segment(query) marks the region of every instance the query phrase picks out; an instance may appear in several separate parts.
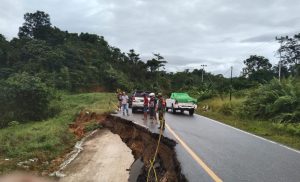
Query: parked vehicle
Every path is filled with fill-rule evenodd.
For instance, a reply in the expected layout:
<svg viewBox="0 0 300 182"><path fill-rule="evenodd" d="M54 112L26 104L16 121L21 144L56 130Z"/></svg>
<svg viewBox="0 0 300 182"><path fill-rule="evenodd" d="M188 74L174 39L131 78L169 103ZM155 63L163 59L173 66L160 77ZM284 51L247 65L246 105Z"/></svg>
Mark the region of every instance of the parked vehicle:
<svg viewBox="0 0 300 182"><path fill-rule="evenodd" d="M134 92L130 94L129 96L128 105L129 103L129 108L132 108L132 98L135 92Z"/></svg>
<svg viewBox="0 0 300 182"><path fill-rule="evenodd" d="M185 111L189 111L189 115L193 115L195 110L196 108L197 110L197 100L191 97L186 93L172 93L169 99L166 99L166 107L167 111L171 110L174 113L178 112L176 111L181 111L182 113Z"/></svg>
<svg viewBox="0 0 300 182"><path fill-rule="evenodd" d="M148 91L135 91L132 95L130 99L132 109L132 113L136 113L137 110L143 110L144 106L144 94L146 94L148 99L150 100L149 95L152 92Z"/></svg>

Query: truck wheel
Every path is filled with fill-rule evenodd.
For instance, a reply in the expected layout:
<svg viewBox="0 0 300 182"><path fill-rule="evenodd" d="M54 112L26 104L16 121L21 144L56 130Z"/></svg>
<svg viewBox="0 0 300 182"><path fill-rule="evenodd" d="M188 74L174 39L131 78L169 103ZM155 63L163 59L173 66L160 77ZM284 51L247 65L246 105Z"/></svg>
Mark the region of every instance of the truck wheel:
<svg viewBox="0 0 300 182"><path fill-rule="evenodd" d="M176 110L174 108L172 104L172 113L175 114L176 114Z"/></svg>
<svg viewBox="0 0 300 182"><path fill-rule="evenodd" d="M194 113L194 109L190 109L192 110L189 110L189 114L191 117Z"/></svg>

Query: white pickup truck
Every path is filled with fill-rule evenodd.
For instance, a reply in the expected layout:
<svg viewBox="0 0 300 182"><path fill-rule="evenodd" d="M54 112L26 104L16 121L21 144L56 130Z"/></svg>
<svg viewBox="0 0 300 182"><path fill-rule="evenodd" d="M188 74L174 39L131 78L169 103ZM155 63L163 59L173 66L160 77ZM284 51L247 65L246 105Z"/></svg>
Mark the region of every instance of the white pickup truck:
<svg viewBox="0 0 300 182"><path fill-rule="evenodd" d="M166 99L166 109L167 111L171 110L174 113L178 112L176 111L181 111L182 113L186 110L187 111L189 111L189 115L193 115L194 114L194 110L197 109L197 100L191 97L186 93L172 93L170 97L171 98Z"/></svg>

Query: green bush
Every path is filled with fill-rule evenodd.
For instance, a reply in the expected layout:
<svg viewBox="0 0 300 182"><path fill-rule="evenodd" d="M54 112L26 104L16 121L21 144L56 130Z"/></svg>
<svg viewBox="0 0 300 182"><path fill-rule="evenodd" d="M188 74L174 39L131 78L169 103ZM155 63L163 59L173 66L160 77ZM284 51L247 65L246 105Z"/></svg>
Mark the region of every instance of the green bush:
<svg viewBox="0 0 300 182"><path fill-rule="evenodd" d="M248 90L245 89L243 90L233 90L232 95L237 98L242 98L246 97L249 93L250 89L246 89Z"/></svg>
<svg viewBox="0 0 300 182"><path fill-rule="evenodd" d="M203 100L213 98L211 97L215 96L215 93L211 90L206 90L204 91L200 91L199 95L201 96L198 97L198 101L202 101Z"/></svg>
<svg viewBox="0 0 300 182"><path fill-rule="evenodd" d="M96 120L92 121L86 124L85 129L84 127L84 132L94 131L94 130L102 128L102 124L101 126L97 121L94 121Z"/></svg>
<svg viewBox="0 0 300 182"><path fill-rule="evenodd" d="M234 109L231 103L226 102L220 107L219 112L220 112L225 115L232 115L234 111Z"/></svg>
<svg viewBox="0 0 300 182"><path fill-rule="evenodd" d="M8 123L8 126L12 127L15 126L19 125L19 122L17 121L12 121Z"/></svg>
<svg viewBox="0 0 300 182"><path fill-rule="evenodd" d="M5 127L11 121L15 120L21 122L31 121L35 121L43 119L49 116L49 114L56 112L50 107L50 103L54 96L53 92L38 78L30 75L26 73L20 73L22 74L17 74L0 83L0 127Z"/></svg>
<svg viewBox="0 0 300 182"><path fill-rule="evenodd" d="M277 130L281 131L285 131L291 134L300 136L300 125L298 122L297 124L293 123L292 124L288 123L274 123L273 125Z"/></svg>
<svg viewBox="0 0 300 182"><path fill-rule="evenodd" d="M262 85L258 88L254 90L248 95L243 107L241 108L245 115L249 117L267 119L275 120L283 122L300 122L300 85L299 80L290 78L289 79L283 80L281 82L275 79L268 84Z"/></svg>
<svg viewBox="0 0 300 182"><path fill-rule="evenodd" d="M105 75L104 79L106 83L110 90L116 90L117 88L121 88L119 89L129 91L132 90L134 88L133 83L128 79L127 75L122 72L118 71L111 66L109 66L105 71Z"/></svg>

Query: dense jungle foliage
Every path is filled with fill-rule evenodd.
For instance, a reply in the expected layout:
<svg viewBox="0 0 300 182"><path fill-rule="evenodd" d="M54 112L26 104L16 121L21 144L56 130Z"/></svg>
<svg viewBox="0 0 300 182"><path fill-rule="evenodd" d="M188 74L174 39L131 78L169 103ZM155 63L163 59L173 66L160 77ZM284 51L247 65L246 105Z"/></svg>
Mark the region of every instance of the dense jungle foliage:
<svg viewBox="0 0 300 182"><path fill-rule="evenodd" d="M278 65L272 65L267 58L256 55L252 55L244 61L245 66L240 76L232 79L206 72L202 69L186 70L181 72L171 73L165 71L164 67L167 63L164 57L158 53L154 53L153 58L143 61L133 48L126 53L111 45L102 36L86 33L72 33L61 30L51 24L50 17L47 13L40 11L24 14L24 23L19 29L18 37L8 40L0 33L0 106L1 110L0 117L0 127L4 127L10 122L15 120L20 121L39 120L50 116L60 110L52 107L52 103L60 97L55 94L56 89L70 92L105 91L115 92L117 88L130 92L136 89L150 90L167 94L174 91L183 91L188 92L200 101L211 97L227 95L230 91L243 94L242 90L249 89L253 90L245 102L247 114L252 117L264 117L299 122L299 88L298 83L300 52L299 46L300 34L291 37L284 37L280 39L281 46L278 52L282 53L281 70L282 80L290 77L294 77L281 83L275 80L278 74ZM204 74L204 81L201 79Z"/></svg>

